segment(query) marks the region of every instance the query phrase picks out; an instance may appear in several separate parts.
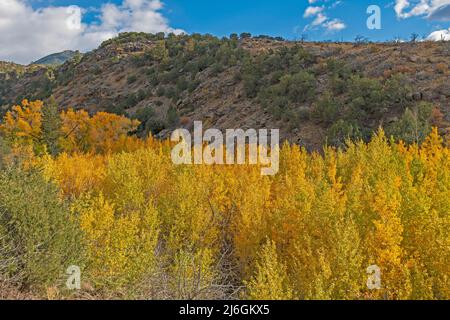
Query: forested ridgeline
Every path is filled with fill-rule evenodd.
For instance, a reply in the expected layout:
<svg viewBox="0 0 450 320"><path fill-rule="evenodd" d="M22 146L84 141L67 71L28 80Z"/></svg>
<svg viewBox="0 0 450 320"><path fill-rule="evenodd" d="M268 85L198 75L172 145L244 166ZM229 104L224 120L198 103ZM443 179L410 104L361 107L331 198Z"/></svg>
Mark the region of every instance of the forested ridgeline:
<svg viewBox="0 0 450 320"><path fill-rule="evenodd" d="M128 32L106 41L98 48L85 54L75 53L71 59L61 65L38 65L22 66L0 62L0 116L25 99L46 101L52 95L61 108L83 109L92 114L103 111L138 119L142 124L136 129L141 138L150 134L166 139L174 128L183 127L189 129L194 121L203 121L206 128L280 128L281 138L319 152L323 145L344 146L346 138L369 141L373 132L382 126L387 135L409 142L421 142L429 133L432 125L438 127L441 135L450 135L450 42L441 41L372 43L361 39L354 43L291 41L264 36L252 36L247 33L220 38L205 34L179 35L152 34Z"/></svg>

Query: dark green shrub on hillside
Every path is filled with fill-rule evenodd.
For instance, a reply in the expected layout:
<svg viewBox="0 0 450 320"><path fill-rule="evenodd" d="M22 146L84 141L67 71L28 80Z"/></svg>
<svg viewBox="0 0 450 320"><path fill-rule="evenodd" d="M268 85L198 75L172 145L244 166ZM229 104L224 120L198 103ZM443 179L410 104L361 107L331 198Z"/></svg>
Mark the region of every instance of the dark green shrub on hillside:
<svg viewBox="0 0 450 320"><path fill-rule="evenodd" d="M125 101L126 104L125 109L128 109L133 107L139 102L137 97L136 94L132 93L130 93L127 97Z"/></svg>
<svg viewBox="0 0 450 320"><path fill-rule="evenodd" d="M328 124L335 122L338 117L341 110L341 106L339 100L335 97L329 92L325 92L318 100L313 112L314 117Z"/></svg>
<svg viewBox="0 0 450 320"><path fill-rule="evenodd" d="M189 86L189 84L185 77L180 77L177 82L176 84L177 90L181 92L187 90Z"/></svg>
<svg viewBox="0 0 450 320"><path fill-rule="evenodd" d="M315 91L315 79L313 75L305 71L300 71L300 72L291 76L287 76L280 79L280 85L281 94L286 93L291 101L296 102L304 102L309 100L314 97Z"/></svg>
<svg viewBox="0 0 450 320"><path fill-rule="evenodd" d="M175 126L179 121L179 116L175 107L174 106L170 106L167 112L167 122L169 126Z"/></svg>
<svg viewBox="0 0 450 320"><path fill-rule="evenodd" d="M154 107L151 105L148 106L138 109L133 117L133 118L139 120L140 124L139 128L136 130L139 132L145 132L147 127L147 123L153 119L155 115Z"/></svg>
<svg viewBox="0 0 450 320"><path fill-rule="evenodd" d="M251 36L251 33L243 32L245 33L241 33L240 36L241 39L246 39L251 38L252 34Z"/></svg>
<svg viewBox="0 0 450 320"><path fill-rule="evenodd" d="M125 115L126 113L126 103L124 102L117 104L111 104L107 106L105 110L106 112L118 115Z"/></svg>
<svg viewBox="0 0 450 320"><path fill-rule="evenodd" d="M406 77L402 74L398 74L393 76L386 80L384 87L385 87L385 93L387 101L392 105L398 105L405 108L408 103L408 99L412 94L412 89L409 84Z"/></svg>
<svg viewBox="0 0 450 320"><path fill-rule="evenodd" d="M345 147L346 143L346 140L350 139L350 140L354 141L365 138L365 136L358 124L347 121L340 119L330 127L327 133L327 143L330 145L340 147Z"/></svg>
<svg viewBox="0 0 450 320"><path fill-rule="evenodd" d="M157 134L163 130L167 128L167 124L165 121L158 119L154 119L152 118L145 123L145 134L150 133L154 135Z"/></svg>
<svg viewBox="0 0 450 320"><path fill-rule="evenodd" d="M135 75L131 75L127 77L127 82L128 84L132 84L136 82L137 80L137 76Z"/></svg>
<svg viewBox="0 0 450 320"><path fill-rule="evenodd" d="M331 58L327 60L327 69L329 73L329 74L336 75L345 80L350 78L352 71L349 65L344 61Z"/></svg>
<svg viewBox="0 0 450 320"><path fill-rule="evenodd" d="M342 78L337 75L330 75L329 86L331 91L336 95L340 95L345 93L348 89L348 82L347 80Z"/></svg>
<svg viewBox="0 0 450 320"><path fill-rule="evenodd" d="M212 67L211 72L213 76L217 76L218 75L222 72L224 71L224 66L220 63L215 63Z"/></svg>
<svg viewBox="0 0 450 320"><path fill-rule="evenodd" d="M135 118L141 122L145 122L151 118L155 115L155 112L153 106L149 105L151 106L147 106L138 110L137 111L134 118Z"/></svg>
<svg viewBox="0 0 450 320"><path fill-rule="evenodd" d="M174 101L177 101L179 97L179 91L175 88L177 87L172 86L168 86L165 91L165 97Z"/></svg>
<svg viewBox="0 0 450 320"><path fill-rule="evenodd" d="M362 77L357 75L351 77L349 88L349 94L351 111L356 115L359 120L364 120L369 115L379 115L387 105L386 100L386 96L382 84L378 80Z"/></svg>
<svg viewBox="0 0 450 320"><path fill-rule="evenodd" d="M277 97L284 97L288 99L289 104L296 103L300 103L311 100L314 96L315 92L315 77L306 71L302 71L293 75L288 75L282 76L277 84L264 88L258 96L260 101L263 105L267 105L275 101Z"/></svg>

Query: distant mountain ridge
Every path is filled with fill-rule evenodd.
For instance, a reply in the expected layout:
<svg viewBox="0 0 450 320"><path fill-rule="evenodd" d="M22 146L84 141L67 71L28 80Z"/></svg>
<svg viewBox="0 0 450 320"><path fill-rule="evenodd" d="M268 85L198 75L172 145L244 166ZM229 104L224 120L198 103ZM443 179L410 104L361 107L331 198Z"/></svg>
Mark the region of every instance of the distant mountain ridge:
<svg viewBox="0 0 450 320"><path fill-rule="evenodd" d="M80 54L79 51L78 51L67 50L62 52L51 54L40 59L34 62L31 63L33 64L46 65L60 65L73 58L75 55Z"/></svg>

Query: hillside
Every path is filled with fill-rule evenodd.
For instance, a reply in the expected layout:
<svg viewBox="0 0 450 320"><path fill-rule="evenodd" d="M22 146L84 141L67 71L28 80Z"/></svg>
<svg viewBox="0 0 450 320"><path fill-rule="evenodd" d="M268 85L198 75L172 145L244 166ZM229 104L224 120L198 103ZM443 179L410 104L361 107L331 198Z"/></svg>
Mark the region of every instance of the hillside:
<svg viewBox="0 0 450 320"><path fill-rule="evenodd" d="M32 63L32 64L49 65L57 65L62 64L71 59L80 53L76 51L67 50L62 52L52 54L44 57Z"/></svg>
<svg viewBox="0 0 450 320"><path fill-rule="evenodd" d="M407 141L420 140L427 134L431 125L437 125L445 135L450 119L450 42L386 43L334 43L292 42L266 37L251 38L248 34L221 39L206 35L173 36L127 33L104 43L97 49L82 56L78 56L58 67L41 66L22 73L8 70L0 75L0 102L4 111L22 98L43 99L53 95L61 108L85 109L92 113L103 110L138 118L142 123L139 134L151 132L159 137L166 137L172 128L183 126L190 129L194 120L203 120L205 127L225 128L281 128L281 138L317 150L325 143L341 145L347 137L368 139L381 124L387 132Z"/></svg>

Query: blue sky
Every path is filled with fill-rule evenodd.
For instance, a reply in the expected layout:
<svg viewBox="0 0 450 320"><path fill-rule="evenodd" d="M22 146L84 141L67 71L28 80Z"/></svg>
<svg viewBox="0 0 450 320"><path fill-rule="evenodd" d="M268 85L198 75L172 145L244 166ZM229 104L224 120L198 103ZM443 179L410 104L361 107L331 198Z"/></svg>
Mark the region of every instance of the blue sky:
<svg viewBox="0 0 450 320"><path fill-rule="evenodd" d="M220 36L228 35L233 32L250 32L254 34L266 34L276 36L282 36L288 39L294 39L299 37L303 34L307 34L310 40L353 40L356 35L363 35L375 41L391 40L396 37L408 39L411 33L415 32L422 36L427 36L433 31L450 28L450 21L435 21L428 19L426 14L404 18L399 18L394 10L395 0L343 0L336 6L336 1L317 1L311 4L306 0L285 0L281 1L265 0L229 0L225 1L203 0L165 0L163 9L161 11L173 27L182 29L190 33L194 32L209 33ZM320 28L303 29L313 20L304 17L304 13L308 6L322 6L329 7L326 11L329 18L341 20L346 26L344 30L332 31ZM105 3L113 3L120 5L123 0L112 0L108 1L96 0L35 0L33 5L37 8L51 5L60 6L77 5L84 8L99 8ZM381 9L381 16L382 26L381 30L369 30L365 24L369 16L366 12L368 5L378 5ZM97 14L94 10L84 16L84 21L89 22L97 20ZM411 0L410 8L414 8L414 0ZM445 0L440 2L445 4Z"/></svg>
<svg viewBox="0 0 450 320"><path fill-rule="evenodd" d="M283 37L289 39L298 39L306 34L308 40L321 41L325 40L344 41L352 40L359 34L373 41L385 41L397 38L407 40L413 32L419 34L421 38L450 40L450 0L284 0L280 1L266 0L111 0L0 0L0 60L10 60L22 63L27 63L43 55L61 50L70 49L90 50L96 47L103 41L123 31L208 33L220 36L227 36L232 33L250 32L255 35L263 34ZM378 5L381 10L381 29L369 30L366 23L369 16L366 12L369 5ZM67 11L71 8L78 8L79 12Z"/></svg>
<svg viewBox="0 0 450 320"><path fill-rule="evenodd" d="M326 10L327 15L332 19L339 19L345 23L346 28L339 31L329 31L322 28L312 28L304 31L305 27L311 23L313 19L304 17L304 13L307 7L312 6L305 0L287 0L279 1L265 0L241 1L237 0L219 1L198 0L194 1L167 0L168 17L173 25L191 32L207 32L218 35L228 35L232 32L242 32L247 31L253 34L265 34L284 37L290 39L298 38L303 34L307 34L310 40L326 40L330 39L337 40L352 40L357 35L361 34L377 41L390 40L395 37L408 38L412 30L422 35L427 35L436 30L450 27L448 23L428 21L424 16L405 19L398 19L393 7L394 1L352 0L343 1L335 7ZM366 24L369 15L365 13L370 4L378 4L382 10L382 30L368 30ZM321 2L314 5L332 6L332 0L327 3Z"/></svg>

